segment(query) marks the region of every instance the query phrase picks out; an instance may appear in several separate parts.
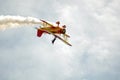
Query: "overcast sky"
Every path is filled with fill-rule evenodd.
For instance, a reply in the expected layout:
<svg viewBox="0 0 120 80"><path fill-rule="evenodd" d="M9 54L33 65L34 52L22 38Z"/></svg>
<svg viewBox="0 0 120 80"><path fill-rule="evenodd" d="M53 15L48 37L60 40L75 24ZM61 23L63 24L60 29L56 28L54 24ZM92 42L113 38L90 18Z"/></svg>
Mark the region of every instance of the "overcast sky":
<svg viewBox="0 0 120 80"><path fill-rule="evenodd" d="M52 35L45 35L40 38L36 37L36 30L33 28L37 26L24 26L21 28L14 28L8 29L4 31L0 31L0 80L120 80L120 0L0 0L0 15L12 15L16 16L17 15L27 17L29 16L38 18L53 22L61 21L61 25L66 24L67 26L67 33L72 36L68 41L74 46L70 47L59 40L56 40L55 45L51 45Z"/></svg>

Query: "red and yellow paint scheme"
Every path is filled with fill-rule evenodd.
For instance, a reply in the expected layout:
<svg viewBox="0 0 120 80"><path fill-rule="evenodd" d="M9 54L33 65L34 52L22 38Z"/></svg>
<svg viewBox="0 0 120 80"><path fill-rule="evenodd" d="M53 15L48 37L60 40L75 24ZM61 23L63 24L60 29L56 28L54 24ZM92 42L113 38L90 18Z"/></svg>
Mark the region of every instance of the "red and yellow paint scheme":
<svg viewBox="0 0 120 80"><path fill-rule="evenodd" d="M59 26L60 22L58 22L60 21L56 22L57 26L55 26L52 24L44 20L41 20L42 27L36 28L37 30L37 36L40 37L41 37L43 33L52 34L54 36L56 37L54 38L57 38L61 40L65 43L69 45L69 46L73 46L71 44L67 42L67 38L71 37L70 36L66 34L66 28L65 30L66 26L64 25L61 27ZM63 38L62 38L56 34L62 35L61 34L63 35Z"/></svg>

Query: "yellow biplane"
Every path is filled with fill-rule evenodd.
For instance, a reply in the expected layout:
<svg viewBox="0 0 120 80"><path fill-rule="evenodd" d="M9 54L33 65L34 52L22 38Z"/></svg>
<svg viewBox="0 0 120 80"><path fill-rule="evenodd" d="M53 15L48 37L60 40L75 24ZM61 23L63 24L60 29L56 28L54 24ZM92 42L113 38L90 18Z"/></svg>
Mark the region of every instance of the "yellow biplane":
<svg viewBox="0 0 120 80"><path fill-rule="evenodd" d="M40 37L41 37L43 33L51 34L55 37L54 38L52 41L53 45L56 39L57 38L64 42L66 44L70 46L72 46L67 40L67 38L70 38L70 36L66 34L66 26L64 25L61 27L59 26L60 22L58 21L56 22L56 26L52 24L51 23L44 20L41 20L41 26L39 28L35 28L37 29L37 36ZM60 36L63 35L63 37Z"/></svg>

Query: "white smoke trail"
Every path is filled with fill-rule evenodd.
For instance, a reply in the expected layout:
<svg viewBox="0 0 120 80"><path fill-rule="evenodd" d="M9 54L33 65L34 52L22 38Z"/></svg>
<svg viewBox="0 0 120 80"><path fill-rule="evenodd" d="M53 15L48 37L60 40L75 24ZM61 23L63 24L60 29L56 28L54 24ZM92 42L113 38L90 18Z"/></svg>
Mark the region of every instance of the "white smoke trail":
<svg viewBox="0 0 120 80"><path fill-rule="evenodd" d="M31 26L29 25L41 24L41 21L39 19L31 17L27 17L17 16L0 16L0 30L3 30L8 28L17 27L25 25Z"/></svg>

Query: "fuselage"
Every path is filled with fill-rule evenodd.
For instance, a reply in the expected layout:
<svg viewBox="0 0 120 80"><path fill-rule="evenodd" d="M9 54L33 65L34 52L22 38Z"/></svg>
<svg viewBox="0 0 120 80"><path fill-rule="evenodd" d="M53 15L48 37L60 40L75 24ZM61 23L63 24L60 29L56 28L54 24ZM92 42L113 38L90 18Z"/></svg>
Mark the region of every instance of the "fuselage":
<svg viewBox="0 0 120 80"><path fill-rule="evenodd" d="M57 34L64 34L65 33L65 29L63 29L59 27L41 27L43 28L39 28L37 31L37 36L40 37L41 37L43 33L48 33L48 34L52 33Z"/></svg>
<svg viewBox="0 0 120 80"><path fill-rule="evenodd" d="M63 29L59 27L44 27L39 29L47 33L49 32L57 34L62 34L63 33Z"/></svg>

